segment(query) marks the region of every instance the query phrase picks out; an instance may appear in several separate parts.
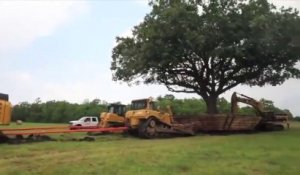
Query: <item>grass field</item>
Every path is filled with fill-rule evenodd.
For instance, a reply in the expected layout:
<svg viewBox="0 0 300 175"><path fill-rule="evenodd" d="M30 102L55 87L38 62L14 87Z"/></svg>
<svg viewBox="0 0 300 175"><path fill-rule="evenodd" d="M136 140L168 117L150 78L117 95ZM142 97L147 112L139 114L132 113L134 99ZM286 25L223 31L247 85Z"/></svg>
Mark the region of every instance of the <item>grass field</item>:
<svg viewBox="0 0 300 175"><path fill-rule="evenodd" d="M292 123L292 128L286 131L249 134L221 135L200 135L192 137L146 140L130 137L125 137L119 134L111 135L98 136L96 141L90 142L68 141L63 141L32 143L15 145L3 144L0 145L0 175L11 175L16 174L25 175L40 174L44 175L53 174L57 175L61 174L65 175L90 174L101 175L105 174L120 175L146 174L171 175L194 175L207 174L216 175L220 174L229 175L259 175L270 174L275 175L300 174L300 123ZM31 126L38 124L28 124Z"/></svg>

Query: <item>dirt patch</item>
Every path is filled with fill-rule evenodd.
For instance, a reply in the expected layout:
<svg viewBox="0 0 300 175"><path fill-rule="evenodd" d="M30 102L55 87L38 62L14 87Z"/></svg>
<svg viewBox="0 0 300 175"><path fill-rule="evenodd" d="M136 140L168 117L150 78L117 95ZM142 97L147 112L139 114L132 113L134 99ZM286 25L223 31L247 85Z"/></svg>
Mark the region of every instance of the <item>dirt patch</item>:
<svg viewBox="0 0 300 175"><path fill-rule="evenodd" d="M0 134L0 145L1 143L14 144L22 144L38 142L55 141L59 142L60 141L89 141L87 142L95 141L95 138L93 137L89 137L89 136L81 138L76 138L60 139L58 140L46 135L28 135L30 136L17 135L14 137L8 137L2 134L1 136Z"/></svg>

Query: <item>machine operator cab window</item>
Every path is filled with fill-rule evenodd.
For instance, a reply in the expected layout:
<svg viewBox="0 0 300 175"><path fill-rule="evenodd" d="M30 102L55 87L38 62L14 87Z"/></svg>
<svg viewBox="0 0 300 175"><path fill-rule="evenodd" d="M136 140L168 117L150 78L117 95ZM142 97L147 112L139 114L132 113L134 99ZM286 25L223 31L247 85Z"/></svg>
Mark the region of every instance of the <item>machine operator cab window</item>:
<svg viewBox="0 0 300 175"><path fill-rule="evenodd" d="M108 107L109 109L108 108L109 113L115 113L114 106L110 106Z"/></svg>
<svg viewBox="0 0 300 175"><path fill-rule="evenodd" d="M117 114L120 116L125 116L126 110L126 106L124 105L119 105L117 109Z"/></svg>
<svg viewBox="0 0 300 175"><path fill-rule="evenodd" d="M108 109L109 113L114 113L119 115L120 116L125 116L125 105L119 104L113 104L109 106Z"/></svg>
<svg viewBox="0 0 300 175"><path fill-rule="evenodd" d="M148 99L149 105L149 109L152 110L157 110L157 107L155 102L152 97L149 97Z"/></svg>
<svg viewBox="0 0 300 175"><path fill-rule="evenodd" d="M149 109L156 110L157 108L156 103L152 101L150 102L149 103Z"/></svg>
<svg viewBox="0 0 300 175"><path fill-rule="evenodd" d="M145 99L132 101L131 108L133 110L145 109L150 108L148 109L154 110L156 109L156 105L152 98L148 98L150 99ZM148 104L149 102L149 106L147 106Z"/></svg>
<svg viewBox="0 0 300 175"><path fill-rule="evenodd" d="M135 100L137 101L132 101L131 108L133 110L146 109L147 105L147 102L144 100Z"/></svg>

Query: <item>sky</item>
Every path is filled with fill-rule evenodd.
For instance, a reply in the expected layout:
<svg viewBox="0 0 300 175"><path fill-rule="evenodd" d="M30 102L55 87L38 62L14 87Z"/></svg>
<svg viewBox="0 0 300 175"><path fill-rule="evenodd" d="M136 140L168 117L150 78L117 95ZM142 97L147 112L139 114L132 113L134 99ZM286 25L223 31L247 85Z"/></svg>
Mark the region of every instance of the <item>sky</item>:
<svg viewBox="0 0 300 175"><path fill-rule="evenodd" d="M26 0L0 0L0 7L0 78L1 82L0 93L9 93L11 104L17 104L24 101L33 102L39 97L43 102L50 100L64 100L74 103L81 103L87 99L92 100L96 98L109 102L121 102L127 104L133 99L152 97L168 94L172 94L177 98L201 98L195 94L171 93L163 85L137 85L129 86L125 83L112 81L112 73L110 68L112 48L116 45L115 36L129 36L133 27L141 22L146 14L151 10L148 6L146 0L92 0L88 1L80 0L48 1ZM279 86L252 87L244 86L238 86L220 96L230 100L231 94L235 91L258 99L263 98L271 100L280 108L288 109L295 115L300 115L300 90L300 80L291 79ZM292 7L300 9L300 0L272 0L271 2L278 6Z"/></svg>

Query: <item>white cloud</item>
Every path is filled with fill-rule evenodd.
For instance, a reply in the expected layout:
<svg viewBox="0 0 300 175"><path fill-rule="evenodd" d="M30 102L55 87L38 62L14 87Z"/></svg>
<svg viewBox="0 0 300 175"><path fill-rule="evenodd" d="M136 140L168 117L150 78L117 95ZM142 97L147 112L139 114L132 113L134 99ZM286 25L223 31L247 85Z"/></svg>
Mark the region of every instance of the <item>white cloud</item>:
<svg viewBox="0 0 300 175"><path fill-rule="evenodd" d="M135 2L141 5L146 6L148 5L149 1L150 0L135 0Z"/></svg>
<svg viewBox="0 0 300 175"><path fill-rule="evenodd" d="M56 1L45 0L41 1L0 1L0 39L0 54L13 52L17 50L25 47L31 44L35 40L40 37L48 36L52 34L56 29L72 19L75 16L87 11L88 7L87 3L83 1Z"/></svg>
<svg viewBox="0 0 300 175"><path fill-rule="evenodd" d="M132 37L133 36L132 31L134 29L131 28L129 29L128 29L122 33L116 36L119 37ZM112 46L112 48L116 47L118 45L118 41L117 43L116 38L114 38Z"/></svg>
<svg viewBox="0 0 300 175"><path fill-rule="evenodd" d="M278 7L282 7L283 6L286 8L290 7L294 8L298 8L296 9L300 10L300 1L298 0L269 0L270 3L272 3Z"/></svg>
<svg viewBox="0 0 300 175"><path fill-rule="evenodd" d="M133 36L132 31L134 29L131 28L129 29L124 32L120 34L120 37L132 37Z"/></svg>

